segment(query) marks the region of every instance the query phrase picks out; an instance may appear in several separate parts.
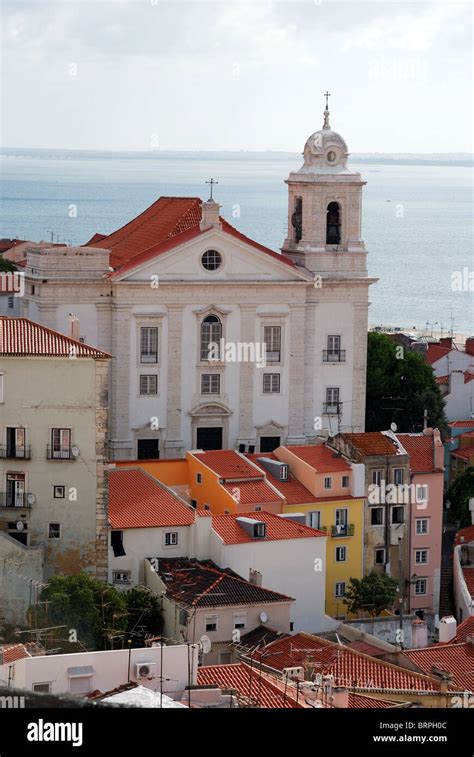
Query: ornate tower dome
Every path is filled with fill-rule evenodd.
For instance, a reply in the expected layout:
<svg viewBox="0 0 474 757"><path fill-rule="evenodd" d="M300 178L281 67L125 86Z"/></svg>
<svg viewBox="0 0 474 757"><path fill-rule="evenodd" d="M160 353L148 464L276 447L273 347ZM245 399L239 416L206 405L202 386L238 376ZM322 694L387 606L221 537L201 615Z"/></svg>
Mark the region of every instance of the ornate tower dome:
<svg viewBox="0 0 474 757"><path fill-rule="evenodd" d="M299 172L306 173L333 171L341 172L339 171L346 169L347 159L349 155L347 145L345 141L340 134L331 129L329 122L329 113L327 100L328 94L326 97L326 108L324 112L324 122L322 128L311 135L305 143L303 154L304 158L304 162Z"/></svg>

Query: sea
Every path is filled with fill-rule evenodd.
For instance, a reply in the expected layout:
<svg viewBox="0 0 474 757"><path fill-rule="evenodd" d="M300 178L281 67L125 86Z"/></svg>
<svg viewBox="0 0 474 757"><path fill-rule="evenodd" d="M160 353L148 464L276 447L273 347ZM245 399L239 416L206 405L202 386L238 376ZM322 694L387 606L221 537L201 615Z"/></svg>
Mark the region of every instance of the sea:
<svg viewBox="0 0 474 757"><path fill-rule="evenodd" d="M82 244L96 232L108 234L136 216L160 196L199 196L207 200L210 187L205 182L214 179L213 195L222 206L221 213L236 227L250 237L275 250L281 247L287 231L287 188L284 181L290 172L301 167L301 155L288 153L170 153L154 151L144 154L16 150L0 153L0 237ZM360 171L365 181L363 205L363 236L368 252L368 273L379 280L370 289L369 321L372 326L388 325L436 333L452 331L467 336L474 333L474 291L472 167L455 165L402 165L372 161L368 163L350 163L351 170Z"/></svg>

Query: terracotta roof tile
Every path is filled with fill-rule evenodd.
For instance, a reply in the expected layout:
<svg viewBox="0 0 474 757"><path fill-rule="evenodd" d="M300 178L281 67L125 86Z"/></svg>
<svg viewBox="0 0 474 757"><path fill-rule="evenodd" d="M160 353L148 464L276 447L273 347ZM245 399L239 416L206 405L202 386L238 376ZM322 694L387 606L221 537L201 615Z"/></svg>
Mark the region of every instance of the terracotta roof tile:
<svg viewBox="0 0 474 757"><path fill-rule="evenodd" d="M465 543L469 543L474 541L474 525L470 525L457 531L455 535L455 539L454 541L455 545Z"/></svg>
<svg viewBox="0 0 474 757"><path fill-rule="evenodd" d="M441 376L435 376L435 380L438 385L449 385L449 375L445 375Z"/></svg>
<svg viewBox="0 0 474 757"><path fill-rule="evenodd" d="M410 467L411 471L416 473L425 472L434 472L434 454L433 437L423 434L419 434L401 433L396 436L409 455L410 461Z"/></svg>
<svg viewBox="0 0 474 757"><path fill-rule="evenodd" d="M6 664L11 663L16 661L30 656L28 652L23 644L14 644L16 645L4 646L0 649L0 664Z"/></svg>
<svg viewBox="0 0 474 757"><path fill-rule="evenodd" d="M452 642L455 643L461 643L466 641L468 636L474 637L474 614L468 617L458 626L456 635Z"/></svg>
<svg viewBox="0 0 474 757"><path fill-rule="evenodd" d="M327 536L325 532L314 529L291 520L263 511L233 514L212 515L212 528L223 540L225 544L234 544L256 542L238 522L236 518L245 517L266 523L266 537L258 538L258 542L286 540L291 539L320 537Z"/></svg>
<svg viewBox="0 0 474 757"><path fill-rule="evenodd" d="M254 480L235 483L224 483L223 486L230 494L234 495L236 489L238 489L239 505L261 505L279 503L284 504L284 498L280 496L263 480Z"/></svg>
<svg viewBox="0 0 474 757"><path fill-rule="evenodd" d="M317 473L321 473L343 471L350 471L351 467L345 459L324 445L307 445L305 446L287 446L286 448L297 457L307 463L315 469Z"/></svg>
<svg viewBox="0 0 474 757"><path fill-rule="evenodd" d="M109 489L109 520L112 528L119 529L182 526L189 526L194 522L195 514L193 510L185 504L171 491L143 470L138 468L134 469L120 468L108 471Z"/></svg>
<svg viewBox="0 0 474 757"><path fill-rule="evenodd" d="M425 356L426 361L431 365L438 360L443 357L447 355L452 349L451 347L447 347L436 343L432 343L428 345L428 347Z"/></svg>
<svg viewBox="0 0 474 757"><path fill-rule="evenodd" d="M469 446L461 448L454 451L451 454L452 457L460 458L464 460L468 460L474 456L474 445Z"/></svg>
<svg viewBox="0 0 474 757"><path fill-rule="evenodd" d="M192 454L198 459L215 472L220 477L225 480L254 479L263 479L262 473L253 466L248 463L244 456L233 450L218 450L214 451L198 452Z"/></svg>
<svg viewBox="0 0 474 757"><path fill-rule="evenodd" d="M453 421L448 423L448 426L452 428L463 428L465 427L474 429L474 420L470 419L472 420L463 420Z"/></svg>
<svg viewBox="0 0 474 757"><path fill-rule="evenodd" d="M401 702L387 700L376 697L372 697L366 696L352 692L349 692L349 708L368 709L388 708L399 707Z"/></svg>
<svg viewBox="0 0 474 757"><path fill-rule="evenodd" d="M443 644L419 649L405 650L404 654L424 673L431 675L433 666L452 674L454 686L474 693L474 645L467 642L459 644Z"/></svg>
<svg viewBox="0 0 474 757"><path fill-rule="evenodd" d="M107 353L73 339L26 318L20 318L0 316L0 355L11 357L68 357L104 359L112 357Z"/></svg>
<svg viewBox="0 0 474 757"><path fill-rule="evenodd" d="M198 685L210 685L214 684L222 688L236 690L241 698L246 701L264 708L290 708L303 707L296 703L295 695L288 686L285 696L285 690L270 680L268 676L260 675L260 671L256 670L243 662L226 665L203 666L198 668Z"/></svg>
<svg viewBox="0 0 474 757"><path fill-rule="evenodd" d="M396 455L399 451L396 445L391 439L381 432L365 432L363 433L345 433L341 436L347 440L364 456L391 455Z"/></svg>
<svg viewBox="0 0 474 757"><path fill-rule="evenodd" d="M315 501L314 495L290 473L287 481L281 481L270 473L258 459L263 457L272 459L276 461L277 457L272 453L246 453L245 456L261 469L263 473L265 473L267 478L282 494L285 498L288 505L295 505L311 503Z"/></svg>

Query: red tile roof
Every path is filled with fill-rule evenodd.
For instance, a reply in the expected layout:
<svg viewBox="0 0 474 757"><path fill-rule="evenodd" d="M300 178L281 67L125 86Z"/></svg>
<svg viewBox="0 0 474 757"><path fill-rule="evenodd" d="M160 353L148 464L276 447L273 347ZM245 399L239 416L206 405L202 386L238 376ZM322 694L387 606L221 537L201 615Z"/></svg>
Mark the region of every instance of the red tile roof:
<svg viewBox="0 0 474 757"><path fill-rule="evenodd" d="M322 473L342 471L350 471L351 467L347 461L341 456L324 445L309 445L305 446L287 446L286 448L297 457L311 466L315 469L317 473Z"/></svg>
<svg viewBox="0 0 474 757"><path fill-rule="evenodd" d="M314 495L290 473L287 481L282 481L274 476L259 462L259 458L265 457L276 461L277 457L272 453L246 453L245 456L261 469L265 473L267 478L284 496L288 505L298 505L311 503L315 501Z"/></svg>
<svg viewBox="0 0 474 757"><path fill-rule="evenodd" d="M177 526L188 526L194 523L195 515L194 510L186 505L171 491L143 470L139 468L119 468L108 471L109 491L109 518L111 527L117 529L166 527Z"/></svg>
<svg viewBox="0 0 474 757"><path fill-rule="evenodd" d="M474 637L474 616L472 615L468 617L458 626L456 635L452 642L453 643L459 643L466 642L468 636Z"/></svg>
<svg viewBox="0 0 474 757"><path fill-rule="evenodd" d="M442 376L436 376L435 379L436 383L440 385L449 385L449 375L444 375Z"/></svg>
<svg viewBox="0 0 474 757"><path fill-rule="evenodd" d="M397 437L402 445L409 455L410 461L410 468L413 473L427 472L434 472L434 454L433 437L423 434L398 433Z"/></svg>
<svg viewBox="0 0 474 757"><path fill-rule="evenodd" d="M256 585L247 581L228 568L222 569L209 560L198 561L194 559L171 558L169 559L159 559L158 572L166 587L166 594L180 604L185 606L204 607L213 607L235 605L265 604L275 602L293 602L293 598Z"/></svg>
<svg viewBox="0 0 474 757"><path fill-rule="evenodd" d="M470 525L457 531L455 535L455 539L454 541L455 545L465 543L469 543L474 541L474 525Z"/></svg>
<svg viewBox="0 0 474 757"><path fill-rule="evenodd" d="M474 456L474 445L472 445L467 447L459 448L451 453L452 457L460 458L464 460L468 460Z"/></svg>
<svg viewBox="0 0 474 757"><path fill-rule="evenodd" d="M225 220L222 216L220 219L222 223L222 230L243 242L250 245L255 248L273 257L279 261L291 266L291 267L295 267L294 261L290 258L282 254L276 252L256 242L239 231Z"/></svg>
<svg viewBox="0 0 474 757"><path fill-rule="evenodd" d="M427 362L431 365L438 360L449 353L452 349L451 347L447 347L436 343L429 343L427 349L425 356Z"/></svg>
<svg viewBox="0 0 474 757"><path fill-rule="evenodd" d="M296 704L295 694L288 686L285 697L285 690L270 680L268 676L261 675L259 671L242 662L228 665L203 666L198 668L198 685L216 685L222 688L236 690L241 698L252 704L265 708L291 708L302 707L300 693L300 703Z"/></svg>
<svg viewBox="0 0 474 757"><path fill-rule="evenodd" d="M12 357L33 357L37 356L48 357L68 357L104 359L111 357L108 353L75 340L61 333L48 328L26 318L20 318L0 316L0 355Z"/></svg>
<svg viewBox="0 0 474 757"><path fill-rule="evenodd" d="M238 489L238 503L241 505L262 505L279 503L283 506L284 502L284 498L278 494L263 480L256 480L233 483L226 483L222 486L234 497L236 493L235 490Z"/></svg>
<svg viewBox="0 0 474 757"><path fill-rule="evenodd" d="M349 708L374 709L400 707L400 702L393 701L372 697L366 696L352 692L349 692Z"/></svg>
<svg viewBox="0 0 474 757"><path fill-rule="evenodd" d="M0 648L0 664L6 664L11 663L16 661L30 656L28 652L23 644L17 644L13 645L7 645Z"/></svg>
<svg viewBox="0 0 474 757"><path fill-rule="evenodd" d="M253 466L248 463L245 457L233 450L218 450L197 453L193 453L193 455L216 473L220 477L225 480L264 479L262 473Z"/></svg>
<svg viewBox="0 0 474 757"><path fill-rule="evenodd" d="M465 427L474 429L474 420L470 419L472 420L463 420L453 421L448 423L448 426L452 428L463 428Z"/></svg>
<svg viewBox="0 0 474 757"><path fill-rule="evenodd" d="M275 541L302 538L310 538L327 536L326 533L278 516L264 511L233 514L212 515L212 528L223 540L225 544L257 543L238 522L236 518L243 517L250 518L267 524L266 537L258 539L258 542Z"/></svg>
<svg viewBox="0 0 474 757"><path fill-rule="evenodd" d="M474 692L474 645L470 643L453 644L451 643L419 649L405 650L404 654L424 673L432 675L432 667L451 673L453 686L467 691Z"/></svg>
<svg viewBox="0 0 474 757"><path fill-rule="evenodd" d="M365 432L363 433L344 433L340 436L349 441L363 456L392 455L396 455L399 451L395 442L381 432Z"/></svg>
<svg viewBox="0 0 474 757"><path fill-rule="evenodd" d="M266 655L262 661L263 666L280 671L287 667L311 665L315 673L330 674L334 675L334 684L361 691L375 691L428 692L439 691L439 683L431 677L410 671L392 664L310 634L301 633L274 642L265 647L263 651L257 650L251 656L258 661L261 655Z"/></svg>

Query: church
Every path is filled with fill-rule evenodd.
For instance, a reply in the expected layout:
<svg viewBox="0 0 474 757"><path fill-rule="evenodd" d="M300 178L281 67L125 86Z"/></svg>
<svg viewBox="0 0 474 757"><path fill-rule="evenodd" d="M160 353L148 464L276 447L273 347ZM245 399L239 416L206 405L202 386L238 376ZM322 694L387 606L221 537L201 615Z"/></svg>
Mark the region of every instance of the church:
<svg viewBox="0 0 474 757"><path fill-rule="evenodd" d="M84 246L33 249L27 252L26 283L22 315L94 345L113 355L109 396L111 459L178 458L187 450L233 448L246 452L268 452L280 445L309 444L324 435L364 430L369 285L376 280L368 277L365 246L361 238L362 177L348 167L348 149L345 140L331 128L327 103L322 127L306 140L303 165L288 177L288 235L278 253L245 236L222 217L215 197L204 201L197 197L161 197L137 217L106 237L96 232Z"/></svg>

